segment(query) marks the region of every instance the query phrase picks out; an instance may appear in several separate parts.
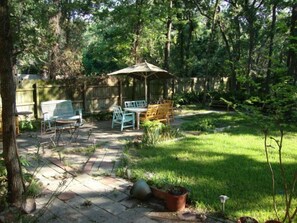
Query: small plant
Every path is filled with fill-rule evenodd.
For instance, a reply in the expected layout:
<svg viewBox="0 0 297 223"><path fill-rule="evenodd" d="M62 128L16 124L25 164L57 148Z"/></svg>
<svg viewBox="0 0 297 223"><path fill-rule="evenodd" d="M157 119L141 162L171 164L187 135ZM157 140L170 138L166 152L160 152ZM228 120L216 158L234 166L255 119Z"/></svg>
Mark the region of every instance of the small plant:
<svg viewBox="0 0 297 223"><path fill-rule="evenodd" d="M160 141L161 137L161 133L162 129L164 126L164 124L158 121L145 121L143 125L144 129L144 133L142 142L147 145L154 145Z"/></svg>
<svg viewBox="0 0 297 223"><path fill-rule="evenodd" d="M171 127L172 126L166 125L158 121L145 121L143 125L144 129L144 133L142 143L146 145L154 145L159 142L162 141L179 137L183 136L179 130Z"/></svg>
<svg viewBox="0 0 297 223"><path fill-rule="evenodd" d="M185 124L184 127L185 130L189 130L198 131L209 132L213 131L213 130L215 127L212 121L213 120L207 119L203 119L199 120L195 122L190 122Z"/></svg>
<svg viewBox="0 0 297 223"><path fill-rule="evenodd" d="M20 125L20 130L28 130L30 131L35 130L37 129L35 123L31 120L22 120L24 121L20 121L19 127Z"/></svg>
<svg viewBox="0 0 297 223"><path fill-rule="evenodd" d="M268 150L276 148L278 156L280 172L281 174L280 175L282 182L284 190L285 212L285 215L283 221L283 222L288 221L289 223L293 222L296 217L297 213L297 207L295 208L291 206L293 202L296 197L295 190L295 188L297 184L297 170L293 175L292 183L288 178L288 174L286 171L285 166L283 162L282 150L283 146L283 141L284 133L282 129L280 131L280 139L276 139L275 137L269 137L272 141L272 143L268 143L268 130L264 131L265 138L265 142L264 142L266 158L271 173L273 200L273 207L278 220L279 219L280 219L279 213L277 208L276 195L276 180L277 182L275 171L272 166L270 159L270 151Z"/></svg>
<svg viewBox="0 0 297 223"><path fill-rule="evenodd" d="M169 193L176 196L182 195L188 192L189 191L185 188L181 186L170 186L168 190L167 189L168 193Z"/></svg>

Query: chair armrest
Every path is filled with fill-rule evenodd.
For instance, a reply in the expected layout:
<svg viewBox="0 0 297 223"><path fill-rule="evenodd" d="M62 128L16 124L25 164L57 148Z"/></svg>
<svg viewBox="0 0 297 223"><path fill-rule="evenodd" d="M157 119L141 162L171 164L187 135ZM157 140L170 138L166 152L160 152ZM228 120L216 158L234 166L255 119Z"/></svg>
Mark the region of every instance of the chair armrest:
<svg viewBox="0 0 297 223"><path fill-rule="evenodd" d="M43 113L43 120L46 121L50 120L50 116L49 116L48 112L44 112L46 113Z"/></svg>
<svg viewBox="0 0 297 223"><path fill-rule="evenodd" d="M134 116L134 113L132 112L123 112L123 115L126 116Z"/></svg>

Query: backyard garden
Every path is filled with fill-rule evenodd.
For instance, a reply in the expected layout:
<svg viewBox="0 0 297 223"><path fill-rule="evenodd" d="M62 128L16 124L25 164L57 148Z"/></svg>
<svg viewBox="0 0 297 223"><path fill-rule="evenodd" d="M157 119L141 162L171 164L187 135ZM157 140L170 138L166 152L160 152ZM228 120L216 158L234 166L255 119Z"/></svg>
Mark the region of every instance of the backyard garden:
<svg viewBox="0 0 297 223"><path fill-rule="evenodd" d="M265 132L261 125L247 116L234 112L208 112L201 110L195 115L185 116L179 130L178 138L167 140L157 143L158 140L154 140L144 146L143 143L138 144L129 142L126 147L125 157L122 162L122 167L117 171L123 175L129 170L131 179L144 179L152 186L164 188L168 185L177 185L185 187L189 190L188 202L199 210L209 212L216 216L224 217L234 220L242 216L250 216L261 222L270 219L277 219L277 215L282 219L285 215L288 196L292 196L289 212L292 217L297 204L296 195L290 191L296 183L296 166L297 152L295 148L295 141L297 134L297 128L284 128L284 136L281 142L280 134L277 129L271 129L270 134L265 136ZM223 210L219 195L225 195L229 197ZM280 167L279 151L277 143L281 143L282 165ZM275 193L272 189L272 173L269 167L270 163L273 170ZM158 138L159 131L150 134L151 138ZM279 212L276 216L274 209L274 192L275 194L275 204ZM265 148L269 148L268 152L269 163L267 162ZM283 177L282 171L285 171L286 181ZM184 109L185 113L194 111ZM287 189L284 189L284 182L286 185Z"/></svg>

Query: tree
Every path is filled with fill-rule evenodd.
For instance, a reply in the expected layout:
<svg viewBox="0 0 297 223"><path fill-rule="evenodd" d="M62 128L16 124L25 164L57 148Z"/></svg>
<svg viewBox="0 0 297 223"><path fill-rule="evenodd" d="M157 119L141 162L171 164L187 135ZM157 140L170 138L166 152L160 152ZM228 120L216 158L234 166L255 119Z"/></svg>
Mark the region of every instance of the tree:
<svg viewBox="0 0 297 223"><path fill-rule="evenodd" d="M2 109L3 131L3 154L6 168L7 172L8 186L8 203L15 204L19 205L22 199L22 195L25 188L22 180L21 167L18 156L16 138L16 126L15 128L16 110L15 98L16 92L16 85L14 79L14 75L12 69L13 66L12 61L12 51L13 47L12 40L10 25L9 8L7 0L0 1L0 73L1 87Z"/></svg>
<svg viewBox="0 0 297 223"><path fill-rule="evenodd" d="M288 63L288 68L289 74L293 76L295 84L297 81L297 52L296 54L297 48L297 3L295 3L292 8L292 12L290 28L290 43L288 55L288 60L287 65Z"/></svg>

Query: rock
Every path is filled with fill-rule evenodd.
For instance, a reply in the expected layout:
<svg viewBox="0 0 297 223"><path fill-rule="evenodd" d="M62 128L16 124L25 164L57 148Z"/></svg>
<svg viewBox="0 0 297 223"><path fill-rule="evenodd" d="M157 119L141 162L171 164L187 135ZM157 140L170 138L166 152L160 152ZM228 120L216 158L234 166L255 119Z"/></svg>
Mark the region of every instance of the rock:
<svg viewBox="0 0 297 223"><path fill-rule="evenodd" d="M22 204L22 211L26 213L27 214L29 214L35 211L36 209L36 203L34 198L27 198Z"/></svg>
<svg viewBox="0 0 297 223"><path fill-rule="evenodd" d="M141 200L145 200L149 198L152 194L152 192L148 184L143 180L137 180L139 181L135 182L130 191L130 193L131 197L136 198Z"/></svg>

